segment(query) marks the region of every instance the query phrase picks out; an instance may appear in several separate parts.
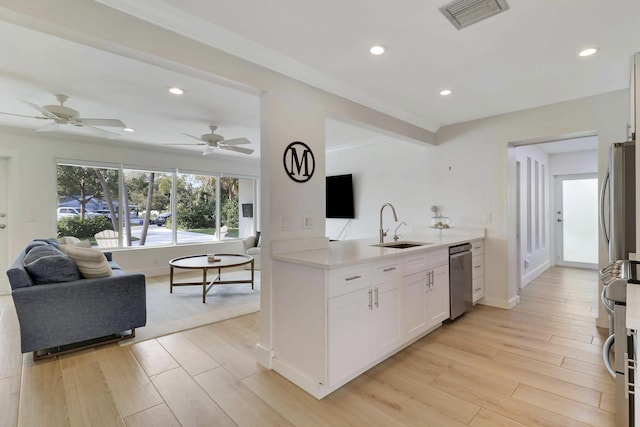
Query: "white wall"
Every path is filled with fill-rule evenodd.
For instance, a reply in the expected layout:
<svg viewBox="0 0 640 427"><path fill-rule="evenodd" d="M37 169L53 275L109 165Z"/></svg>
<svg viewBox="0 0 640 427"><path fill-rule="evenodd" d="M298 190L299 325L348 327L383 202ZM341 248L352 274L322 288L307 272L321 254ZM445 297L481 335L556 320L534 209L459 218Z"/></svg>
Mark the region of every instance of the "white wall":
<svg viewBox="0 0 640 427"><path fill-rule="evenodd" d="M399 222L404 221L409 225L398 228L399 235L419 226L428 226L431 215L429 207L439 202L432 197L429 169L422 167L432 153L433 147L422 147L411 143L388 138L378 142L327 152L326 175L353 174L354 199L356 218L352 220L342 219L326 219L326 233L329 238L336 239L347 223L352 221L340 238L343 239L369 238L378 236L380 207L388 201L395 207ZM389 228L390 237L399 223L394 223L390 209L385 209L383 222L385 229Z"/></svg>
<svg viewBox="0 0 640 427"><path fill-rule="evenodd" d="M628 91L623 90L565 102L441 128L436 135L439 146L435 152L439 156L434 163L441 177L451 173L459 173L459 169L466 169L470 172L455 181L437 194L452 211L451 216L467 214L470 219L483 212L492 212L492 222L485 224L487 232L485 255L485 304L511 306L517 302L517 283L515 225L515 205L512 198L515 193L515 158L508 153L507 148L510 142L564 135L596 130L599 142L598 154L599 178L603 178L609 143L626 139L626 127L628 120ZM606 251L601 238L600 251L601 264L606 258ZM446 170L448 161L454 167L452 172ZM460 194L469 194L469 198L455 198Z"/></svg>
<svg viewBox="0 0 640 427"><path fill-rule="evenodd" d="M549 157L550 172L552 176L563 175L569 175L595 173L598 172L598 150L585 150L585 151L551 154ZM615 141L609 141L610 143Z"/></svg>
<svg viewBox="0 0 640 427"><path fill-rule="evenodd" d="M397 208L399 217L413 227L428 225L431 214L429 208L433 203L442 207L445 215L450 217L454 227L485 227L487 232L485 251L485 303L502 307L512 307L517 301L517 269L515 227L515 156L509 157L508 148L509 142L572 134L596 129L600 141L596 157L594 153L575 154L572 162L563 155L549 161L551 173L592 170L600 165L599 174L603 176L610 142L625 139L628 113L628 93L624 90L445 127L437 133L438 146L428 148L390 141L327 153L327 174L353 173L354 179L357 217L346 234L346 238L371 237L377 235L380 205L388 200ZM347 220L327 220L327 236L335 238ZM391 215L385 217L386 228L393 224ZM606 250L601 242L600 253L606 258Z"/></svg>

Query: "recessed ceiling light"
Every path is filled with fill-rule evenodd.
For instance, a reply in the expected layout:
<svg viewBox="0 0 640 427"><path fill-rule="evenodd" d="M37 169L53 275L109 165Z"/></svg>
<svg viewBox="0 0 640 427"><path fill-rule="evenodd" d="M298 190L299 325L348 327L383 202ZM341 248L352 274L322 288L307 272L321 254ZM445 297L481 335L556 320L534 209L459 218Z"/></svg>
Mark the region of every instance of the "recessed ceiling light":
<svg viewBox="0 0 640 427"><path fill-rule="evenodd" d="M374 55L380 55L384 53L385 52L385 48L383 46L379 45L376 45L370 48L370 53Z"/></svg>
<svg viewBox="0 0 640 427"><path fill-rule="evenodd" d="M127 127L126 127L122 129L124 130L122 131L129 132L135 132L135 129Z"/></svg>
<svg viewBox="0 0 640 427"><path fill-rule="evenodd" d="M594 54L598 51L598 48L588 48L583 50L579 53L580 58L581 57L585 57L590 56Z"/></svg>
<svg viewBox="0 0 640 427"><path fill-rule="evenodd" d="M453 92L451 90L447 89L440 91L440 95L445 96L449 95Z"/></svg>
<svg viewBox="0 0 640 427"><path fill-rule="evenodd" d="M169 90L169 92L175 95L180 95L184 94L184 92L181 88L175 87L171 87L167 90Z"/></svg>

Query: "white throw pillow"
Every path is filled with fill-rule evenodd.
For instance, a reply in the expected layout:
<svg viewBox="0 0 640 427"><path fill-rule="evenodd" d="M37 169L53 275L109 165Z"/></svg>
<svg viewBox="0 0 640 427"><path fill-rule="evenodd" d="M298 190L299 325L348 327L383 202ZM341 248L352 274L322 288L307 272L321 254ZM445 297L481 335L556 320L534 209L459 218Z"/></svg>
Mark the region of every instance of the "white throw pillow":
<svg viewBox="0 0 640 427"><path fill-rule="evenodd" d="M114 274L104 254L98 250L71 245L61 245L60 249L75 262L78 269L84 278L93 278L108 277Z"/></svg>
<svg viewBox="0 0 640 427"><path fill-rule="evenodd" d="M89 240L81 240L76 237L72 236L64 236L59 239L60 243L60 245L69 245L83 247L87 248L91 248L91 244Z"/></svg>

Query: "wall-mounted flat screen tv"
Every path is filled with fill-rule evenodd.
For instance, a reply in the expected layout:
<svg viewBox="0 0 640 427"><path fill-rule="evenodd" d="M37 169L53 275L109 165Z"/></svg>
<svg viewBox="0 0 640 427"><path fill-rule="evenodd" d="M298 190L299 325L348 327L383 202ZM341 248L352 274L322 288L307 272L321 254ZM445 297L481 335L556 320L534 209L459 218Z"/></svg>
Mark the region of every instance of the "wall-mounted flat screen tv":
<svg viewBox="0 0 640 427"><path fill-rule="evenodd" d="M351 219L355 218L353 183L351 174L326 176L326 218L338 218Z"/></svg>

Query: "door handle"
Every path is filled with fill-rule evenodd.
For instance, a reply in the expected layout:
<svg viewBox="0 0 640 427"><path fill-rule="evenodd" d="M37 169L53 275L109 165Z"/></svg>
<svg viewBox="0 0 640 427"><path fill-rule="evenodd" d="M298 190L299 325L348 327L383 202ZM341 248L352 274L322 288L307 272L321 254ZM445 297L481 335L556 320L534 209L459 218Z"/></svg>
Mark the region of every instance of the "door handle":
<svg viewBox="0 0 640 427"><path fill-rule="evenodd" d="M563 220L559 218L558 217L557 222L563 222Z"/></svg>
<svg viewBox="0 0 640 427"><path fill-rule="evenodd" d="M6 225L4 224L0 224L0 229L5 229L6 227Z"/></svg>

